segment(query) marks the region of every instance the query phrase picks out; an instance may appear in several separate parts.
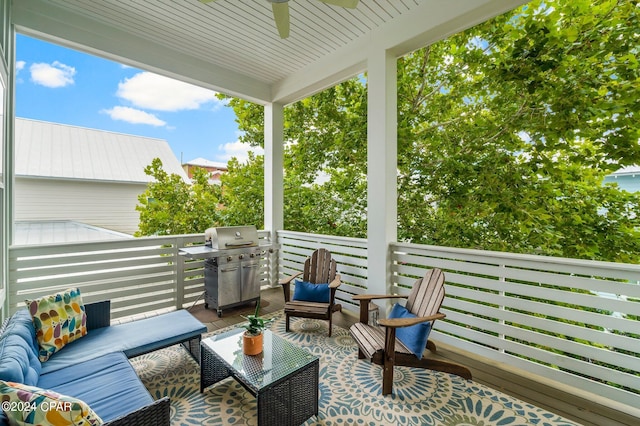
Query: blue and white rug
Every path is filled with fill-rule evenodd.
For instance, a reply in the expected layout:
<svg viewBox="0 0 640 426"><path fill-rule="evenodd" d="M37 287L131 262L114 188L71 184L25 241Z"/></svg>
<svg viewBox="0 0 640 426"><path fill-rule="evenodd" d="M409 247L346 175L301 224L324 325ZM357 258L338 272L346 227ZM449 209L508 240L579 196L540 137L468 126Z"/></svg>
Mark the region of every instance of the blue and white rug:
<svg viewBox="0 0 640 426"><path fill-rule="evenodd" d="M578 425L576 423L487 387L447 373L397 366L394 373L393 395L381 396L382 367L357 358L357 347L346 329L334 326L331 338L327 337L327 321L292 318L290 333L285 332L284 316L279 312L271 328L273 332L307 349L320 358L319 417L308 420L305 425L440 425L448 426L533 425ZM132 364L154 398L170 396L172 425L257 425L255 398L233 379L227 379L199 393L199 367L181 346L175 346L133 359Z"/></svg>

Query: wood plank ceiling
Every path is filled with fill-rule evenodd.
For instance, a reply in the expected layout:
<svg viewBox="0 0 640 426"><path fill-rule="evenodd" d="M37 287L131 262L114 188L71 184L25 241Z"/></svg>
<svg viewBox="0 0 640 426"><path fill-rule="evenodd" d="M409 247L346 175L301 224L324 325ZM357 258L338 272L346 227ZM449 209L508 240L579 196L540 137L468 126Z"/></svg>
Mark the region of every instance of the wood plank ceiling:
<svg viewBox="0 0 640 426"><path fill-rule="evenodd" d="M317 0L290 0L290 36L286 39L279 38L269 0L219 0L205 4L195 0L15 0L13 5L15 26L19 31L107 57L237 96L260 102L290 102L365 70L368 51L375 45L380 49L391 49L398 56L522 4L522 0L361 0L355 9L332 6Z"/></svg>
<svg viewBox="0 0 640 426"><path fill-rule="evenodd" d="M332 6L315 0L289 0L291 29L288 39L280 39L272 16L271 5L267 0L220 0L206 4L193 0L50 0L62 7L182 51L201 59L244 74L248 74L266 83L273 83L302 68L306 65L350 43L419 4L421 0L361 0L356 10Z"/></svg>

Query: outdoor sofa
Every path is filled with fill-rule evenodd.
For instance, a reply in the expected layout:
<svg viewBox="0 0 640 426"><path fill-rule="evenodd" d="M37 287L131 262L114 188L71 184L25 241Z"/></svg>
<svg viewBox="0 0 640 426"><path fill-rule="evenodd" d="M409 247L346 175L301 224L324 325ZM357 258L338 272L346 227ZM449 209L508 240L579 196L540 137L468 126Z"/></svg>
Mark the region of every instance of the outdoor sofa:
<svg viewBox="0 0 640 426"><path fill-rule="evenodd" d="M117 325L110 325L110 300L85 305L87 333L83 337L68 343L44 362L40 362L38 355L38 343L32 317L27 309L20 310L6 320L0 329L0 380L22 384L52 391L65 397L76 398L87 405L108 425L169 425L170 408L168 396L154 400L139 379L128 359L143 354L180 343L199 361L199 345L202 333L206 331L206 327L185 310L181 310ZM4 412L0 410L0 426L9 424ZM9 407L6 396L1 396L4 400L3 407Z"/></svg>

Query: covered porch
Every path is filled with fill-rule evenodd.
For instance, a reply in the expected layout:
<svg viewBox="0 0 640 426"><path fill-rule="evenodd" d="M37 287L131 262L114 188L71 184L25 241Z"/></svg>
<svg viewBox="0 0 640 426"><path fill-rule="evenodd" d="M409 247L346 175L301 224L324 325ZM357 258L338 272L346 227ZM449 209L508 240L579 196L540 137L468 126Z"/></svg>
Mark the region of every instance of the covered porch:
<svg viewBox="0 0 640 426"><path fill-rule="evenodd" d="M442 355L469 366L477 380L584 424L635 424L640 416L640 378L635 354L640 353L636 319L640 314L640 266L409 244L397 242L397 208L396 165L397 151L396 58L519 6L523 1L361 1L363 7L351 12L310 5L314 2L291 2L293 32L288 40L281 42L274 30L267 1L218 1L205 8L200 2L160 0L121 1L1 0L5 115L2 198L2 283L0 297L3 317L17 309L24 299L77 284L90 301L112 298L114 319L198 306L203 287L201 262L188 262L178 254L179 247L202 242L202 235L139 238L125 241L33 246L13 245L13 99L15 91L15 31L38 37L262 104L265 115L265 224L261 236L282 245L277 255L267 258L260 269L263 286L275 308L279 299L278 278L299 270L305 257L316 247L328 247L336 257L344 283L338 296L345 309L339 322L346 326L356 318L352 295L363 293L404 293L425 268L438 267L446 271L448 296L443 307L448 320L438 322L434 335ZM366 71L368 78L368 230L366 240L291 232L283 229L283 107ZM197 307L204 320L209 313Z"/></svg>

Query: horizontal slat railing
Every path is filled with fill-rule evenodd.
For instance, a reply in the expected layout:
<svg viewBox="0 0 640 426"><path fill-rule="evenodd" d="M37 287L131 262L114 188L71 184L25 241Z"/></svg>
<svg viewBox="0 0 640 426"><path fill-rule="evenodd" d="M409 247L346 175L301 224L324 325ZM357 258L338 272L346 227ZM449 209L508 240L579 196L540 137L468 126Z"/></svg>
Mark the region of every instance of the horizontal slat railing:
<svg viewBox="0 0 640 426"><path fill-rule="evenodd" d="M278 231L278 242L281 247L279 251L279 279L303 271L305 259L317 248L324 248L329 250L337 263L337 269L341 277L342 283L335 296L345 309L357 312L358 306L352 300L352 295L366 293L367 269L367 257L366 240L362 239L303 233L290 231Z"/></svg>
<svg viewBox="0 0 640 426"><path fill-rule="evenodd" d="M392 244L393 293L408 294L413 283L427 268L436 267L445 270L447 295L442 310L448 318L435 324L434 339L462 349L595 394L635 407L640 405L640 265L622 264L408 244Z"/></svg>
<svg viewBox="0 0 640 426"><path fill-rule="evenodd" d="M427 268L438 267L445 270L447 295L442 310L448 318L435 324L434 338L450 345L586 391L601 395L632 407L640 406L640 265L620 264L396 243L390 246L393 276L390 290L399 294L407 294L416 278L422 276ZM165 237L149 237L118 241L10 247L8 297L10 313L23 306L25 300L78 285L88 302L110 298L113 302L113 319L159 310L189 307L200 301L204 288L203 260L189 260L178 254L178 248L191 244L201 244L203 239L200 234ZM263 286L275 283L277 279L302 270L303 261L318 247L328 248L336 259L343 283L337 295L344 308L355 312L357 307L352 300L353 295L367 292L367 260L366 240L283 231L278 231L278 242L282 246L277 254L262 259L259 275ZM268 238L269 232L260 231L260 238Z"/></svg>
<svg viewBox="0 0 640 426"><path fill-rule="evenodd" d="M199 234L164 237L148 237L124 240L80 243L50 244L35 246L12 246L9 250L9 310L11 314L24 306L24 300L35 298L72 287L80 287L85 302L112 299L112 318L117 319L140 314L191 307L196 303L201 303L204 290L204 260L190 260L178 254L180 247L203 244L204 236ZM268 255L262 259L258 275L262 286L267 285L274 274L271 270L276 255ZM260 239L269 239L269 232L259 231Z"/></svg>

